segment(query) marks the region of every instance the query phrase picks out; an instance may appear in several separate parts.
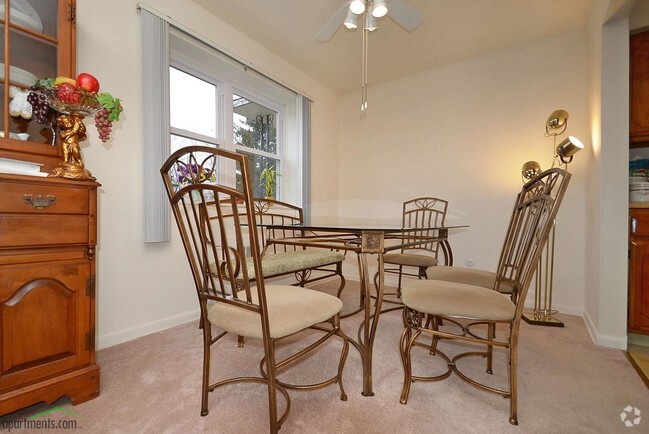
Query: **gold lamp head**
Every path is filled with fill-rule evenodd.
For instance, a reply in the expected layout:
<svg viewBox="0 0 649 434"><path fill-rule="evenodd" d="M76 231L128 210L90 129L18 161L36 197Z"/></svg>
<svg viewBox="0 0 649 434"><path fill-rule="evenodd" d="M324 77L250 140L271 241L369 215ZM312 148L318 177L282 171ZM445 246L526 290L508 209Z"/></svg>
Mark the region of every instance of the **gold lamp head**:
<svg viewBox="0 0 649 434"><path fill-rule="evenodd" d="M567 164L571 162L575 154L585 147L584 146L583 143L574 136L570 136L563 140L556 148L556 154L559 158L563 164Z"/></svg>
<svg viewBox="0 0 649 434"><path fill-rule="evenodd" d="M527 161L522 167L522 176L525 181L530 180L537 176L542 172L540 164L536 161Z"/></svg>
<svg viewBox="0 0 649 434"><path fill-rule="evenodd" d="M567 127L567 123L569 116L568 112L564 110L559 109L552 112L546 121L546 136L554 136L559 135L563 133Z"/></svg>

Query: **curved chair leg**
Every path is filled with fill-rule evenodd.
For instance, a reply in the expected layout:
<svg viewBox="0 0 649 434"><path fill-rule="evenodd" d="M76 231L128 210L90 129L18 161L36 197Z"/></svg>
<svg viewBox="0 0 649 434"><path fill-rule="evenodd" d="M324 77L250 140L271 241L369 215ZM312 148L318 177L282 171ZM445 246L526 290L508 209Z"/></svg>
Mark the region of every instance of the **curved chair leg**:
<svg viewBox="0 0 649 434"><path fill-rule="evenodd" d="M487 349L487 368L486 372L489 374L493 374L493 346L488 344ZM495 337L495 323L488 323L488 340L493 341Z"/></svg>
<svg viewBox="0 0 649 434"><path fill-rule="evenodd" d="M338 275L341 281L339 287L337 291L337 297L340 298L343 290L345 288L346 282L346 281L342 272L342 262L338 262L336 266L336 275Z"/></svg>
<svg viewBox="0 0 649 434"><path fill-rule="evenodd" d="M269 339L265 344L266 362L268 391L270 426L270 433L277 434L280 427L278 422L277 413L276 384L275 355L275 348L273 339Z"/></svg>
<svg viewBox="0 0 649 434"><path fill-rule="evenodd" d="M398 277L397 296L399 298L401 298L401 292L402 276L402 272L403 266L401 265L399 266Z"/></svg>
<svg viewBox="0 0 649 434"><path fill-rule="evenodd" d="M348 338L345 333L341 331L340 324L340 315L337 315L334 320L334 326L337 330L336 335L340 337L343 341L343 346L339 363L338 372L338 382L341 393L340 397L341 401L347 401L347 396L344 390L343 381L343 371L349 349L349 342Z"/></svg>
<svg viewBox="0 0 649 434"><path fill-rule="evenodd" d="M510 384L510 415L509 422L513 425L518 425L517 414L517 337L515 332L510 341L510 372L509 376Z"/></svg>
<svg viewBox="0 0 649 434"><path fill-rule="evenodd" d="M431 355L435 355L438 342L439 342L439 338L437 335L433 335L431 343L431 345L429 353ZM442 319L441 318L437 316L433 316L432 318L433 326L433 330L438 331L439 331L439 327L442 323Z"/></svg>
<svg viewBox="0 0 649 434"><path fill-rule="evenodd" d="M203 325L203 371L202 386L201 409L201 416L207 416L209 412L208 405L209 379L210 375L210 362L211 340L211 329L209 321L204 319L203 315L201 315L201 322Z"/></svg>
<svg viewBox="0 0 649 434"><path fill-rule="evenodd" d="M400 352L404 373L404 382L400 399L400 403L404 405L407 404L409 394L412 381L412 374L411 351L414 342L421 333L418 329L414 334L412 328L407 326L402 333L400 341Z"/></svg>

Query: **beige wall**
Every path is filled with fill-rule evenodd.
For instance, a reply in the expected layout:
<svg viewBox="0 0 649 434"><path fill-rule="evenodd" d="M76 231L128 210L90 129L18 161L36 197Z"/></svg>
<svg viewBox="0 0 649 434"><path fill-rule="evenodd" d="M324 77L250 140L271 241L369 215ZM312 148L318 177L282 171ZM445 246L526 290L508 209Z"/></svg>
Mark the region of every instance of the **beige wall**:
<svg viewBox="0 0 649 434"><path fill-rule="evenodd" d="M114 1L84 0L77 3L78 71L91 72L99 78L103 89L123 98L125 110L122 121L115 128L113 140L105 145L98 140L94 128L89 128L90 137L84 150L87 166L102 184L99 203L98 290L98 324L99 346L103 347L134 338L196 317L196 298L182 248L175 234L171 243L148 245L143 244L143 185L142 118L140 22L135 0ZM338 98L326 88L188 0L150 0L146 3L240 56L312 98L313 150L313 187L314 213L336 213L337 185Z"/></svg>
<svg viewBox="0 0 649 434"><path fill-rule="evenodd" d="M602 217L602 207L618 193L617 187L601 189L601 181L618 175L607 175L607 162L601 158L600 93L608 84L601 80L601 28L574 32L499 51L376 86L370 85L368 118L360 120L358 92L339 97L189 0L148 0L148 4L313 98L313 214L397 221L403 199L421 195L436 195L450 199L449 224L469 224L471 229L452 235L457 266L470 256L477 267L494 269L516 190L520 189L520 166L527 160L538 160L545 169L551 164L552 139L544 137L544 122L550 112L560 107L570 112L569 133L581 138L588 149L577 155L570 169L574 176L557 221L557 259L554 304L561 312L589 313L595 340L603 326L604 344L616 346L620 341L620 325L627 320L615 300L624 289L625 272L618 257L611 265L606 261L609 251L603 240L611 222L619 226L621 211ZM88 166L103 184L100 195L98 267L98 329L100 346L108 346L195 318L195 297L182 250L176 236L170 244L143 245L143 168L141 113L140 22L135 0L116 2L86 0L78 3L78 70L98 75L105 89L123 98L126 110L110 144L101 144L93 130L84 152ZM613 317L603 321L609 301L616 305ZM612 270L614 277L607 281L606 270ZM604 282L612 282L613 288L604 287ZM346 268L353 271L353 261Z"/></svg>
<svg viewBox="0 0 649 434"><path fill-rule="evenodd" d="M573 32L530 44L489 53L475 58L369 88L369 111L366 119L360 120L358 108L359 93L347 95L342 99L340 121L340 213L352 217L367 216L390 219L399 218L402 200L430 194L450 201L448 224L469 224L471 229L451 236L456 265L464 265L465 257L473 258L476 268L495 269L515 196L521 186L521 165L528 160L538 160L544 169L552 164L553 140L544 136L546 118L555 109L566 109L570 115L568 133L581 138L589 148L587 101L585 32ZM586 166L584 156L578 154L570 168L574 175L557 221L555 304L563 312L582 313L584 294L584 211Z"/></svg>
<svg viewBox="0 0 649 434"><path fill-rule="evenodd" d="M585 253L587 264L586 269L585 320L594 341L601 345L626 349L628 241L628 149L629 41L629 13L634 2L630 0L596 0L589 23L589 108L593 153L589 162L590 167L587 188L587 217L586 226L588 234Z"/></svg>
<svg viewBox="0 0 649 434"><path fill-rule="evenodd" d="M629 19L629 23L631 30L647 30L649 27L649 0L637 0L635 5L630 14Z"/></svg>

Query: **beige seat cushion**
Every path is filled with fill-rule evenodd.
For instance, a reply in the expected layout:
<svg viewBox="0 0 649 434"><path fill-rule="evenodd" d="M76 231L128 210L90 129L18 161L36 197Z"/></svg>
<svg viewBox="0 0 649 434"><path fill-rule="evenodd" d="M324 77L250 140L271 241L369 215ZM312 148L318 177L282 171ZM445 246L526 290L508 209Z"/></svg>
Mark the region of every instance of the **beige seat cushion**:
<svg viewBox="0 0 649 434"><path fill-rule="evenodd" d="M428 255L407 253L388 253L384 255L384 262L388 264L402 265L406 266L421 267L431 267L437 265L438 262L436 258Z"/></svg>
<svg viewBox="0 0 649 434"><path fill-rule="evenodd" d="M460 283L492 289L494 288L496 277L495 273L489 271L469 268L446 266L439 266L427 270L427 275L429 280L439 280L451 282ZM507 283L502 283L499 288L499 292L504 293L511 294L512 290L512 286Z"/></svg>
<svg viewBox="0 0 649 434"><path fill-rule="evenodd" d="M435 280L411 280L402 288L402 300L405 305L422 313L463 317L468 318L494 321L501 320L513 320L515 312L515 306L509 296L490 289L465 284Z"/></svg>
<svg viewBox="0 0 649 434"><path fill-rule="evenodd" d="M262 268L264 277L270 277L332 264L339 262L344 261L345 257L343 252L330 251L322 249L314 249L312 250L304 250L276 253L267 253L262 258ZM254 275L254 269L252 259L248 257L248 270Z"/></svg>
<svg viewBox="0 0 649 434"><path fill-rule="evenodd" d="M269 285L265 287L268 310L270 333L271 338L278 338L287 336L329 319L341 311L343 304L341 300L331 295L318 291L286 285ZM258 313L231 305L216 302L208 311L208 317L211 324L223 330L246 337L262 338L261 318ZM257 291L253 287L253 302L257 302ZM240 296L245 298L243 291Z"/></svg>
<svg viewBox="0 0 649 434"><path fill-rule="evenodd" d="M304 250L276 253L267 253L262 258L262 269L264 277L271 277L327 265L334 264L345 260L345 256L343 252L330 251L322 249L314 249L312 250ZM255 277L255 272L252 257L247 257L249 279L253 280ZM210 267L213 273L217 272L213 262ZM241 271L238 276L241 277Z"/></svg>

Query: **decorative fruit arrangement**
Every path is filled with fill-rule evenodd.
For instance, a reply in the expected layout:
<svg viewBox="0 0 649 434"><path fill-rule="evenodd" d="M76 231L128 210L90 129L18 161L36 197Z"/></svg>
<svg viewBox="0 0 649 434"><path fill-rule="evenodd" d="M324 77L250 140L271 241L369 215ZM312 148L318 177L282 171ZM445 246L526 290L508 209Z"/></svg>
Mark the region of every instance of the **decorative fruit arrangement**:
<svg viewBox="0 0 649 434"><path fill-rule="evenodd" d="M94 113L94 121L101 140L105 142L109 139L112 128L112 123L119 121L119 116L123 109L120 99L114 97L108 92L99 93L100 85L96 77L88 73L80 73L75 79L68 77L45 78L37 81L28 95L26 100L32 105L32 114L38 123L52 125L53 117L57 116L56 112L66 114L79 113L86 117Z"/></svg>

